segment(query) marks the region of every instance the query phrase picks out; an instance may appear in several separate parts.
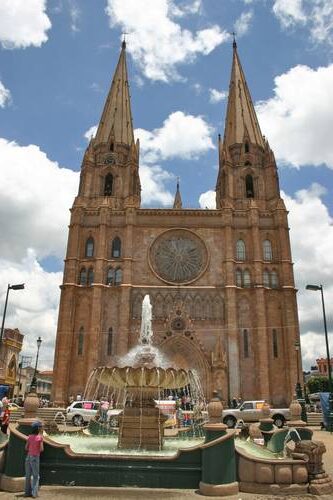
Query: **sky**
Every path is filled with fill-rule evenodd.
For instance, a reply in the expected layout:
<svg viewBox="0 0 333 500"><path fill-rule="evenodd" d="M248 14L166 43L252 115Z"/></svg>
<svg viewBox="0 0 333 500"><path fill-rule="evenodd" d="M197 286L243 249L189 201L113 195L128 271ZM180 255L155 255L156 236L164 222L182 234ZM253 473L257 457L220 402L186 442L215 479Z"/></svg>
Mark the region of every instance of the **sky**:
<svg viewBox="0 0 333 500"><path fill-rule="evenodd" d="M26 283L25 290L10 291L5 327L19 328L25 336L23 354L36 356L36 338L41 335L40 368L52 368L59 302L70 209L78 189L79 171L87 142L98 122L119 55L121 41L125 32L135 137L140 137L140 174L142 186L142 207L166 207L172 205L178 176L184 207L213 208L218 159L217 136L223 133L232 57L232 31L236 33L238 51L263 132L275 154L279 170L281 192L288 210L295 278L297 287L303 364L307 370L317 357L326 357L320 293L305 291L305 284L323 284L331 351L333 347L333 228L332 224L333 202L333 4L330 0L0 0L0 315L4 304L8 283Z"/></svg>

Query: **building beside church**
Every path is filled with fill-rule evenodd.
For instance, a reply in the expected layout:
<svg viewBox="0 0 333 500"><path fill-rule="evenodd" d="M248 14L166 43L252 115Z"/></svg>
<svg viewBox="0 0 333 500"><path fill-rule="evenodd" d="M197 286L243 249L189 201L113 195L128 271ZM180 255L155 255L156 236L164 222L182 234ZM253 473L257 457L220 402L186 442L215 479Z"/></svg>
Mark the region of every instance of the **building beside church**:
<svg viewBox="0 0 333 500"><path fill-rule="evenodd" d="M95 138L92 138L83 158L79 189L72 208L60 304L54 368L53 400L60 404L66 402L69 396L83 393L90 372L97 366L111 365L137 343L141 318L141 306L144 295L149 293L153 309L154 344L178 367L196 369L207 397L216 389L222 398L265 399L276 405L288 404L294 393L298 367L300 380L302 373L301 353L293 347L299 339L298 316L286 208L280 196L278 174L273 152L261 132L238 54L236 43L233 44L233 57L224 135L218 142L219 168L216 186L216 210L183 208L178 184L173 208L166 209L140 208L139 142L134 139L126 60L126 47L124 42Z"/></svg>

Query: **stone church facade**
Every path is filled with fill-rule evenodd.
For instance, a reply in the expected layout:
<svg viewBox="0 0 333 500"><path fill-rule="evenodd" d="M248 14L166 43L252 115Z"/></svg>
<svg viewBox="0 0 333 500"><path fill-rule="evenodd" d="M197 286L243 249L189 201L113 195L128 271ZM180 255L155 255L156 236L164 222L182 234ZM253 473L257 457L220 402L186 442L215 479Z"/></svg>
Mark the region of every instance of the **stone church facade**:
<svg viewBox="0 0 333 500"><path fill-rule="evenodd" d="M216 209L183 209L178 184L173 209L140 208L139 142L134 140L126 61L126 48L124 42L95 138L92 138L83 158L79 191L72 208L60 304L54 368L53 400L59 403L67 402L69 396L82 393L91 370L100 365L111 365L137 343L140 326L142 301L145 294L149 294L153 308L154 343L176 366L196 369L207 397L216 389L222 398L265 399L276 405L288 404L292 397L297 379L297 364L295 342L299 340L298 316L286 208L280 196L277 169L273 153L261 132L235 44L234 49L224 136L219 138L219 170L216 187ZM298 363L301 377L301 357Z"/></svg>

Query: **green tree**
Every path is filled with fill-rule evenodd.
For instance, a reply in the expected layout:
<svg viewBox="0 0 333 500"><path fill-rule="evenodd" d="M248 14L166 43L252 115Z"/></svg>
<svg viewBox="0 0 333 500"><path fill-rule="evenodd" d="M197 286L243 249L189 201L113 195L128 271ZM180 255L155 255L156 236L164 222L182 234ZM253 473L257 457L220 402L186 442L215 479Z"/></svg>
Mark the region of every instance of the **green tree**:
<svg viewBox="0 0 333 500"><path fill-rule="evenodd" d="M320 377L311 377L307 382L308 393L311 394L321 392L328 392L328 388L329 386L328 382L328 378L323 376L318 376Z"/></svg>

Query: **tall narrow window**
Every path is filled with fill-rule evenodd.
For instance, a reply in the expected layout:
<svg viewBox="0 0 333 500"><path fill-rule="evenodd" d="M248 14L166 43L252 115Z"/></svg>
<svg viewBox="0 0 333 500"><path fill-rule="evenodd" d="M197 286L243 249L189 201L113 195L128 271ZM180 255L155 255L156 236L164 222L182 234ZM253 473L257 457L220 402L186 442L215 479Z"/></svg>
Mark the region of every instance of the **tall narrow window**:
<svg viewBox="0 0 333 500"><path fill-rule="evenodd" d="M89 268L87 278L87 285L90 286L93 284L94 280L94 272L93 268Z"/></svg>
<svg viewBox="0 0 333 500"><path fill-rule="evenodd" d="M248 174L245 179L246 191L246 197L249 198L254 198L254 188L253 179L252 175Z"/></svg>
<svg viewBox="0 0 333 500"><path fill-rule="evenodd" d="M278 276L276 271L272 271L271 274L271 287L274 288L278 288L279 284Z"/></svg>
<svg viewBox="0 0 333 500"><path fill-rule="evenodd" d="M84 336L84 331L83 327L81 327L78 334L77 355L81 355L83 354Z"/></svg>
<svg viewBox="0 0 333 500"><path fill-rule="evenodd" d="M113 177L111 173L110 173L106 175L104 185L104 195L107 196L112 196L113 192Z"/></svg>
<svg viewBox="0 0 333 500"><path fill-rule="evenodd" d="M112 249L111 254L112 258L117 258L121 257L121 241L119 237L115 237L112 242Z"/></svg>
<svg viewBox="0 0 333 500"><path fill-rule="evenodd" d="M107 271L106 284L111 286L112 285L114 284L114 270L111 266Z"/></svg>
<svg viewBox="0 0 333 500"><path fill-rule="evenodd" d="M249 334L248 330L244 329L243 332L243 342L244 358L248 358L249 356Z"/></svg>
<svg viewBox="0 0 333 500"><path fill-rule="evenodd" d="M269 272L266 270L264 270L263 275L263 283L264 287L267 287L267 289L270 285L270 279Z"/></svg>
<svg viewBox="0 0 333 500"><path fill-rule="evenodd" d="M245 245L244 241L240 239L236 243L236 260L239 261L245 261L246 259L246 252Z"/></svg>
<svg viewBox="0 0 333 500"><path fill-rule="evenodd" d="M242 271L240 269L236 269L236 286L241 287L242 285Z"/></svg>
<svg viewBox="0 0 333 500"><path fill-rule="evenodd" d="M86 243L85 252L85 256L86 258L90 258L93 257L94 253L94 239L91 237L87 239Z"/></svg>
<svg viewBox="0 0 333 500"><path fill-rule="evenodd" d="M251 276L249 271L248 270L244 270L243 275L243 286L246 287L250 287L251 285Z"/></svg>
<svg viewBox="0 0 333 500"><path fill-rule="evenodd" d="M111 142L110 147L110 151L113 152L114 150L114 144L115 143Z"/></svg>
<svg viewBox="0 0 333 500"><path fill-rule="evenodd" d="M115 271L114 280L114 284L116 285L120 285L122 281L122 272L121 268L117 268Z"/></svg>
<svg viewBox="0 0 333 500"><path fill-rule="evenodd" d="M79 284L85 286L87 283L87 272L85 267L81 268L79 278Z"/></svg>
<svg viewBox="0 0 333 500"><path fill-rule="evenodd" d="M273 353L273 357L276 358L278 357L278 339L277 332L274 328L272 331L272 335Z"/></svg>
<svg viewBox="0 0 333 500"><path fill-rule="evenodd" d="M107 354L108 356L112 355L113 349L113 329L111 328L110 327L108 331L107 344Z"/></svg>
<svg viewBox="0 0 333 500"><path fill-rule="evenodd" d="M244 147L245 153L249 153L249 143L247 142L246 141Z"/></svg>
<svg viewBox="0 0 333 500"><path fill-rule="evenodd" d="M270 240L264 240L263 243L263 259L266 261L272 261L272 246Z"/></svg>

